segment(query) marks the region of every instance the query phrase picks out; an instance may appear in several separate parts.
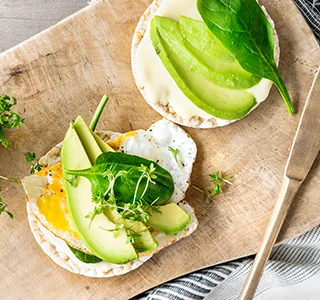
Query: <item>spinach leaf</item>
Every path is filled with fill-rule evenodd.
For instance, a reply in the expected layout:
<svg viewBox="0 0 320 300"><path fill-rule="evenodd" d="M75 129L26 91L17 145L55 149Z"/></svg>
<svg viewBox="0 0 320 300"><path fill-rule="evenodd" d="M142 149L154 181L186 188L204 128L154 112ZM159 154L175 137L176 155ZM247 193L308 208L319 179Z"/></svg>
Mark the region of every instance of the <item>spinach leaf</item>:
<svg viewBox="0 0 320 300"><path fill-rule="evenodd" d="M242 67L242 68L251 73L271 80L277 87L286 105L288 110L292 115L295 111L289 95L284 83L280 75L274 59L274 40L272 27L256 0L197 0L197 8L204 21L209 29L236 58Z"/></svg>
<svg viewBox="0 0 320 300"><path fill-rule="evenodd" d="M95 256L91 255L88 254L76 249L71 247L71 246L67 244L70 249L79 260L85 263L97 263L102 261L101 259Z"/></svg>
<svg viewBox="0 0 320 300"><path fill-rule="evenodd" d="M99 201L99 198L108 196L109 187L112 185L112 194L115 198L117 203L132 203L137 199L143 198L144 202L148 204L152 204L161 205L166 203L172 196L174 189L173 179L170 173L155 162L137 156L119 152L104 152L97 159L95 165L88 169L84 170L65 170L66 174L85 177L90 180L92 187L93 200ZM151 180L147 177L143 176L141 169L150 167L152 167L152 176ZM109 179L111 174L113 179Z"/></svg>

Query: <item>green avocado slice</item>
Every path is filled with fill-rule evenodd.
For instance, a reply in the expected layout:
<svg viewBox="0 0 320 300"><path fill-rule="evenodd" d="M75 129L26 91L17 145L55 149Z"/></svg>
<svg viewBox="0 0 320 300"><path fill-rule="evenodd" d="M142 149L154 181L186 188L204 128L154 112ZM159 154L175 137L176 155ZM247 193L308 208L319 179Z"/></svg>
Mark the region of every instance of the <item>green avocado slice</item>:
<svg viewBox="0 0 320 300"><path fill-rule="evenodd" d="M170 203L165 205L156 207L156 210L153 211L146 224L160 232L162 232L166 235L170 235L175 234L181 231L186 228L190 221L191 216L181 208L175 203Z"/></svg>
<svg viewBox="0 0 320 300"><path fill-rule="evenodd" d="M229 63L236 62L236 59L227 48L225 48L218 38L209 30L204 22L200 21L184 16L180 16L180 26L181 32L184 38L199 51L215 59L220 61Z"/></svg>
<svg viewBox="0 0 320 300"><path fill-rule="evenodd" d="M178 55L180 59L192 69L211 82L219 86L231 89L247 89L257 84L262 78L251 74L243 69L236 60L226 62L224 59L219 59L219 53L224 52L218 50L223 47L221 44L206 27L202 22L185 17L181 17L180 23L174 20L162 17L156 16L154 21L160 34L170 48ZM212 40L209 35L215 38ZM213 52L217 51L218 54Z"/></svg>
<svg viewBox="0 0 320 300"><path fill-rule="evenodd" d="M74 128L89 158L92 165L95 163L96 159L102 152L99 146L91 132L87 126L84 120L81 116L78 116L75 121L73 125Z"/></svg>
<svg viewBox="0 0 320 300"><path fill-rule="evenodd" d="M151 39L156 52L159 56L167 70L183 93L197 106L215 117L222 119L229 120L241 119L257 104L252 94L243 90L234 90L221 87L207 80L187 65L175 51L175 48L170 47L166 38L161 35L162 31L157 29L159 28L157 23L162 17L155 17L151 22Z"/></svg>
<svg viewBox="0 0 320 300"><path fill-rule="evenodd" d="M110 208L106 208L104 212L107 217L114 223L121 224L123 224L125 228L133 233L139 234L140 236L141 237L137 238L133 244L134 247L137 252L143 252L151 250L157 247L158 247L158 242L154 239L146 226L141 222L128 220L129 219L123 219L117 211L118 210L111 210Z"/></svg>
<svg viewBox="0 0 320 300"><path fill-rule="evenodd" d="M90 224L90 219L85 217L88 213L93 211L95 205L91 200L91 184L85 177L76 177L73 183L69 181L73 178L69 178L64 173L64 185L66 193L67 203L70 212L71 218L81 238L94 255L106 261L117 264L125 264L139 257L132 244L127 242L127 235L123 232L119 232L115 235L111 230L115 229L115 224L110 221L104 214L97 215ZM91 167L91 162L74 127L71 125L68 130L65 137L61 153L61 161L63 169L70 169L77 170Z"/></svg>
<svg viewBox="0 0 320 300"><path fill-rule="evenodd" d="M204 77L220 86L235 89L247 89L257 84L261 81L261 77L251 74L243 69L235 58L222 44L211 32L203 22L182 16L180 18L180 30L185 42L185 46L200 64L199 68L203 65L212 70L212 74L206 72ZM219 77L215 81L213 76ZM190 64L191 67L195 68L196 66ZM204 73L205 69L201 71Z"/></svg>
<svg viewBox="0 0 320 300"><path fill-rule="evenodd" d="M111 147L99 137L96 133L91 130L90 131L91 133L99 146L103 153L104 152L115 152L115 150Z"/></svg>

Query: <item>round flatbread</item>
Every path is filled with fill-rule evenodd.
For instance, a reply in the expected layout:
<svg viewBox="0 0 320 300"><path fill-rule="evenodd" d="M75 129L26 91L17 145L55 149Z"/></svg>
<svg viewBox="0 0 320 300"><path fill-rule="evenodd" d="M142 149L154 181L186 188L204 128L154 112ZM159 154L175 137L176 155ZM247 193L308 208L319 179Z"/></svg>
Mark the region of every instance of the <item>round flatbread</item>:
<svg viewBox="0 0 320 300"><path fill-rule="evenodd" d="M238 120L222 120L218 118L210 116L208 114L201 110L202 114L208 115L204 118L198 114L199 110L186 96L185 99L192 110L197 112L189 118L183 118L171 104L169 100L169 103L164 95L159 96L156 100L152 94L147 92L146 83L139 75L140 69L138 55L140 45L145 38L150 39L148 32L149 23L157 13L159 8L168 1L173 2L179 0L155 0L146 10L140 19L134 33L132 42L131 53L131 59L132 69L136 84L139 90L147 103L160 114L171 121L185 126L197 128L211 128L225 126ZM254 109L263 101L266 99L273 84L268 79L263 79L260 83L252 88L255 91L252 93L258 92L260 86L263 86L264 91L261 99L252 109L248 114ZM275 28L274 23L264 7L261 7L265 13L267 18L272 25L275 43L275 60L278 65L279 62L280 52L278 36ZM158 61L157 66L153 68L152 72L159 72L159 68L165 68L154 50L153 59L154 62ZM187 0L190 1L194 1L196 7L196 0Z"/></svg>
<svg viewBox="0 0 320 300"><path fill-rule="evenodd" d="M174 179L175 185L175 192L170 201L176 203L191 216L190 222L185 229L174 235L167 236L164 234L156 231L152 231L153 237L158 241L159 245L157 248L147 252L140 253L139 258L129 263L122 265L113 264L104 261L96 263L85 263L79 260L70 249L68 245L88 254L92 254L82 241L69 232L55 229L41 212L37 204L38 197L45 192L44 188L51 179L52 173L46 176L42 176L35 174L25 177L22 181L27 197L27 208L29 224L33 234L37 242L48 256L56 263L62 267L74 273L92 277L109 277L124 274L140 266L154 254L185 237L189 236L198 227L198 222L193 209L187 202L183 201L186 191L190 183L190 176L197 151L195 143L185 131L175 124L164 119L155 123L148 129L123 134L106 131L101 131L97 134L106 141L112 143L114 147L121 151L142 156L149 159L158 160L158 163L170 171ZM60 162L61 142L40 159L40 164L45 167L53 166ZM177 148L181 148L181 160L185 162L182 173L180 169L176 164L172 155L167 149L168 145ZM158 154L158 158L154 156Z"/></svg>

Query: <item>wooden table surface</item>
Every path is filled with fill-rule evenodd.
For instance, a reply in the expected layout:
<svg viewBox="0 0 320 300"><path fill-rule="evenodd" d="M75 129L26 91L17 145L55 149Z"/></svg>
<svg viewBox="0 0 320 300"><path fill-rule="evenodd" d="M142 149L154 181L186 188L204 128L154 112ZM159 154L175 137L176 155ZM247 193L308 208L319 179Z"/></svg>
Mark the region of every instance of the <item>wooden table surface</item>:
<svg viewBox="0 0 320 300"><path fill-rule="evenodd" d="M86 6L89 1L87 0L41 0L0 0L0 22L2 25L0 28L0 53L10 48L31 37L41 31L55 24L75 12Z"/></svg>
<svg viewBox="0 0 320 300"><path fill-rule="evenodd" d="M198 156L192 176L192 183L204 189L210 186L208 174L216 169L234 175L233 186L224 194L208 205L195 189L188 190L186 198L195 209L199 220L198 230L188 238L162 251L137 270L126 275L107 279L89 278L73 274L54 264L42 251L33 238L27 223L23 190L11 185L6 191L4 198L10 200L10 208L15 215L14 223L6 218L0 218L0 299L12 300L23 299L100 299L125 300L145 290L176 277L212 265L255 253L260 243L281 184L283 171L302 108L320 60L319 46L303 18L290 0L261 0L276 23L282 49L280 69L299 114L291 117L286 111L277 91L273 88L268 99L251 114L240 122L213 130L186 129L198 145ZM161 117L147 106L136 87L132 76L130 62L130 50L132 34L139 18L151 0L101 0L43 33L9 51L0 55L0 88L18 99L17 111L22 113L26 120L26 125L10 133L10 151L2 151L0 157L0 174L7 174L11 177L21 178L27 174L29 167L25 162L24 153L30 151L42 155L61 140L71 119L79 114L89 120L102 94L107 93L112 100L108 105L108 113L100 121L100 128L122 132L140 128L147 128ZM7 27L3 20L0 30L1 50L12 46L86 5L87 0L73 0L73 5L54 0L0 0L0 17L10 16ZM278 241L284 241L299 235L320 223L319 207L320 163L318 159L292 207ZM43 19L34 32L28 31L29 19ZM49 18L45 10L56 12L56 16ZM12 41L3 32L10 29Z"/></svg>

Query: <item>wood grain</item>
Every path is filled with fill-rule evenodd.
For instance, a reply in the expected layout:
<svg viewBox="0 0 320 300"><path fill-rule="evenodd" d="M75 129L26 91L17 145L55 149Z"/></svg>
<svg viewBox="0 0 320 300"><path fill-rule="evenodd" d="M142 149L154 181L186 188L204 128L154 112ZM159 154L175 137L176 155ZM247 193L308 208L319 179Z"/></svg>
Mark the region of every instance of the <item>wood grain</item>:
<svg viewBox="0 0 320 300"><path fill-rule="evenodd" d="M245 119L225 127L211 130L186 129L195 140L199 148L198 156L192 177L193 184L207 190L210 186L208 173L220 170L234 175L234 184L208 205L196 190L190 188L186 198L195 208L200 224L195 234L154 256L151 260L135 271L123 276L109 279L94 279L77 276L62 269L45 256L34 240L28 227L23 190L7 185L3 195L17 218L13 221L1 216L0 227L2 232L0 262L0 298L13 299L73 299L126 299L163 282L186 273L214 264L255 253L261 241L281 185L282 175L302 109L320 60L319 47L307 25L291 1L264 0L263 3L276 23L282 52L280 69L298 111L296 116L290 117L275 87L267 100ZM144 102L135 86L130 67L130 47L133 31L140 16L150 3L146 0L132 1L109 0L96 3L22 44L0 55L0 89L19 98L18 110L27 118L25 126L8 134L11 150L0 150L0 173L21 178L29 172L23 154L30 150L42 155L63 138L69 122L80 113L88 122L103 93L107 93L111 99L100 123L100 128L124 132L132 129L147 128L161 117ZM297 196L279 238L279 242L297 236L320 223L319 206L320 162L319 157Z"/></svg>

